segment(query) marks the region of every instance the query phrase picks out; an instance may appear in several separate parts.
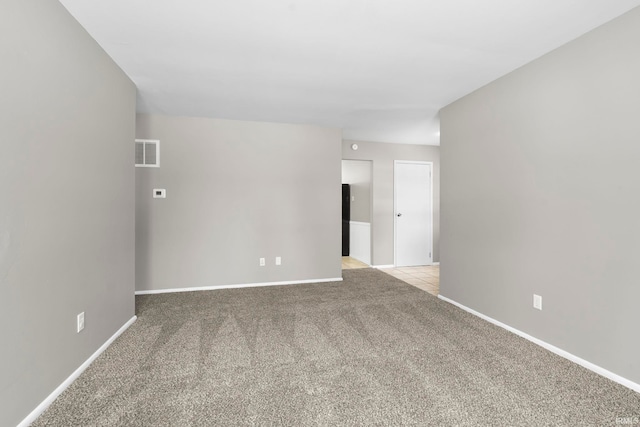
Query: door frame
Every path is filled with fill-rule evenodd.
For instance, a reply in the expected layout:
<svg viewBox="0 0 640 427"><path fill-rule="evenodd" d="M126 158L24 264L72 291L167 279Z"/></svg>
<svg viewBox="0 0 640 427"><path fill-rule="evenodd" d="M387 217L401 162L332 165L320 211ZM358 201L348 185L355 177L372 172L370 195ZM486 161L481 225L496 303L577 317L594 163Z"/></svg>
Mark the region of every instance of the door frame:
<svg viewBox="0 0 640 427"><path fill-rule="evenodd" d="M414 164L429 165L430 167L429 187L430 191L430 207L431 211L429 227L430 233L430 242L431 264L427 265L434 265L433 260L434 256L433 255L433 221L434 217L433 206L433 162L429 161L394 160L393 179L394 177L393 192L394 190L393 199L394 241L394 267L397 267L397 199L396 201L397 193L397 184L396 173L398 164Z"/></svg>

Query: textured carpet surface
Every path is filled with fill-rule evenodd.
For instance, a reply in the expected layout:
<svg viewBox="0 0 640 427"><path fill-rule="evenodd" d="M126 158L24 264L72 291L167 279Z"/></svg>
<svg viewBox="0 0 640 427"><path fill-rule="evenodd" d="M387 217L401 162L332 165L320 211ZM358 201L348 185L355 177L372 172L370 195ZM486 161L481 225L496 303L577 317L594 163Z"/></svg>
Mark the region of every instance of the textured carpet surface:
<svg viewBox="0 0 640 427"><path fill-rule="evenodd" d="M138 296L136 302L138 320L121 336L37 419L33 426L198 426L279 425L295 426L332 425L536 426L547 425L619 425L622 420L640 416L640 395L561 358L517 336L492 325L380 271L367 269L344 271L344 282Z"/></svg>

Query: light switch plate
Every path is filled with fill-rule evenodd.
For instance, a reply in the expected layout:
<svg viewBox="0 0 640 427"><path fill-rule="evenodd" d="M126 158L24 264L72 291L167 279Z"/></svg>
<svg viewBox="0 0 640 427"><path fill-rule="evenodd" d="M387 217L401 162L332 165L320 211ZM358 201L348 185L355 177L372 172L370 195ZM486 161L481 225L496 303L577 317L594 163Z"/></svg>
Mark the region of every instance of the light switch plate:
<svg viewBox="0 0 640 427"><path fill-rule="evenodd" d="M85 322L84 318L86 313L82 312L81 313L77 315L77 333L81 332L84 328Z"/></svg>
<svg viewBox="0 0 640 427"><path fill-rule="evenodd" d="M542 310L542 297L539 295L534 294L533 297L533 307L539 310Z"/></svg>

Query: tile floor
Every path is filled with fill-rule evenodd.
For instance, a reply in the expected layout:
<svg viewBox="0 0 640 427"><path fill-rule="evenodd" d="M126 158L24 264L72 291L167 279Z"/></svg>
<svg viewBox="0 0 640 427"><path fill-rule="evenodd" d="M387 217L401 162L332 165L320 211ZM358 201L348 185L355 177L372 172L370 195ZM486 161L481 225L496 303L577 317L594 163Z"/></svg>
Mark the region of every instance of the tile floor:
<svg viewBox="0 0 640 427"><path fill-rule="evenodd" d="M439 265L435 265L433 266L421 266L411 267L389 268L381 269L381 271L391 275L431 294L437 296L439 292Z"/></svg>
<svg viewBox="0 0 640 427"><path fill-rule="evenodd" d="M401 280L418 288L437 296L439 292L439 265L432 266L423 266L379 269L384 272ZM354 258L350 257L342 257L342 269L367 268L371 266L369 266Z"/></svg>

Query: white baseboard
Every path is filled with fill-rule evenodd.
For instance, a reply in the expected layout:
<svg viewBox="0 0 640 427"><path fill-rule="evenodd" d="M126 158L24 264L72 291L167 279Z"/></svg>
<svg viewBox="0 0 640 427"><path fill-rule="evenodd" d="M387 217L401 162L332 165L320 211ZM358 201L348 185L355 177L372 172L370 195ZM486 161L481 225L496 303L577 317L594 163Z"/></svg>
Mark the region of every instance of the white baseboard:
<svg viewBox="0 0 640 427"><path fill-rule="evenodd" d="M96 351L79 367L61 384L41 403L16 427L27 427L41 415L59 395L67 389L86 369L99 355L107 349L112 342L134 323L137 318L135 315L127 322Z"/></svg>
<svg viewBox="0 0 640 427"><path fill-rule="evenodd" d="M371 267L374 268L379 269L390 268L395 268L396 266L392 264L390 265L376 265ZM429 265L438 266L441 264L438 262L433 262L433 263Z"/></svg>
<svg viewBox="0 0 640 427"><path fill-rule="evenodd" d="M337 278L302 280L292 281L269 282L259 283L212 286L196 287L149 290L136 291L134 295L160 294L164 293L187 292L200 291L245 288L253 287L276 286L284 285L305 284L318 283L339 282L344 280L341 276Z"/></svg>
<svg viewBox="0 0 640 427"><path fill-rule="evenodd" d="M640 393L640 385L592 363L570 353L514 328L485 315L441 295L438 298L456 306L474 315L495 325L507 330L540 346L564 358L611 380Z"/></svg>

